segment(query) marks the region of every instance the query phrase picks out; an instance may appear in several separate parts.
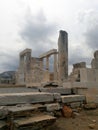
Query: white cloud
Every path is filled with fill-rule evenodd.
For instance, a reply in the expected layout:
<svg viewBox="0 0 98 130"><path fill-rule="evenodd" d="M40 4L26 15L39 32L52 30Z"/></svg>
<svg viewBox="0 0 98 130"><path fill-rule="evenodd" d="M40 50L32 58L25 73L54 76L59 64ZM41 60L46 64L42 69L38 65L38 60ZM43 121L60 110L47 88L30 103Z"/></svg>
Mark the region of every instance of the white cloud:
<svg viewBox="0 0 98 130"><path fill-rule="evenodd" d="M44 51L46 51L54 47L56 47L56 45L55 41L52 39L53 35L54 37L57 30L56 24L54 23L48 23L48 22L43 12L44 11L41 11L37 14L34 16L32 14L29 9L29 12L27 12L23 20L24 20L23 24L19 33L20 36L23 41L24 39L25 44L26 42L25 46L31 48L32 48L33 54L33 56L40 56L38 55Z"/></svg>
<svg viewBox="0 0 98 130"><path fill-rule="evenodd" d="M97 26L98 20L98 11L97 13L98 1L96 0L73 0L20 0L0 0L0 47L1 51L0 55L3 55L3 58L1 58L0 69L1 72L5 69L17 68L18 66L14 64L15 60L18 62L18 53L26 47L28 46L30 47L38 53L41 52L40 49L41 46L43 51L53 47L53 48L58 46L57 45L58 31L61 29L66 30L69 34L69 51L70 63L77 62L81 60L87 60L88 65L89 64L88 59L90 59L92 55L91 54L97 47L97 38L98 30ZM31 41L37 41L37 44L34 44L34 42L31 45ZM76 53L82 53L82 55L79 54L78 58ZM42 48L42 44L48 42ZM32 33L34 29L36 33ZM44 12L42 13L37 13L39 12ZM45 34L45 38L44 40L44 36ZM78 18L77 16L78 13Z"/></svg>

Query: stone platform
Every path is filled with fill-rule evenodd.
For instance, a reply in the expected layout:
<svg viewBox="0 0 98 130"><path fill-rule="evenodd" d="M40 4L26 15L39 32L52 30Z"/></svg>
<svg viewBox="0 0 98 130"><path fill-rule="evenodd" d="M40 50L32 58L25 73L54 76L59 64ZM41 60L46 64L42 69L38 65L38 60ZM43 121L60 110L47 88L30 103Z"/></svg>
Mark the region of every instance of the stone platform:
<svg viewBox="0 0 98 130"><path fill-rule="evenodd" d="M55 88L51 87L49 88L39 88L40 91L43 92L56 93L58 93L62 95L70 95L71 93L71 88L57 87L53 87Z"/></svg>
<svg viewBox="0 0 98 130"><path fill-rule="evenodd" d="M62 100L62 103L67 103L78 102L82 102L86 101L86 99L84 95L69 95L65 96L61 96Z"/></svg>
<svg viewBox="0 0 98 130"><path fill-rule="evenodd" d="M48 125L49 125L53 124L56 120L56 118L52 116L48 115L36 115L38 116L26 118L24 119L25 118L16 120L12 123L14 123L14 129L17 130L30 130L28 129L32 130L35 130L43 128L47 126Z"/></svg>
<svg viewBox="0 0 98 130"><path fill-rule="evenodd" d="M25 103L23 104L30 103L38 103L49 102L53 102L54 101L54 97L53 94L49 93L45 93L41 92L43 93L39 92L30 92L28 93L10 93L0 94L0 105L12 105L17 104L21 104Z"/></svg>
<svg viewBox="0 0 98 130"><path fill-rule="evenodd" d="M15 90L12 88L6 89L2 88L0 94L0 108L1 106L0 113L1 113L0 117L1 121L3 121L4 122L5 118L7 123L3 123L5 124L3 125L1 125L1 129L0 130L7 130L7 128L13 130L36 130L41 129L39 130L44 130L43 128L47 126L47 125L51 125L57 119L53 116L50 116L50 113L53 113L54 115L62 110L64 104L65 105L69 105L71 108L80 107L82 106L80 105L86 101L86 99L84 95L72 95L73 92L71 88L57 87L53 88L20 88L20 90L19 92L19 88L15 88ZM7 92L8 89L8 94ZM16 94L15 92L16 90Z"/></svg>
<svg viewBox="0 0 98 130"><path fill-rule="evenodd" d="M5 93L23 93L27 92L25 93L32 92L36 92L40 91L36 88L32 88L20 87L6 87L8 88L3 87L1 88L0 89L0 94Z"/></svg>

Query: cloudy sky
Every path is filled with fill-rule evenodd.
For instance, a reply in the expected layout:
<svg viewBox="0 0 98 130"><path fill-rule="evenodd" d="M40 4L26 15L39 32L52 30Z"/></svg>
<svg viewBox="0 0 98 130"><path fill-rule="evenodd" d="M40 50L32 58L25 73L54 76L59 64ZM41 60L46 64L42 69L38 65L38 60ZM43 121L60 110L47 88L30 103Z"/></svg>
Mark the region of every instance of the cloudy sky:
<svg viewBox="0 0 98 130"><path fill-rule="evenodd" d="M0 0L0 72L11 70L15 70L18 68L19 60L19 52L25 49L26 48L31 48L32 50L32 56L39 56L41 53L53 48L57 48L57 43L59 32L59 30L65 30L68 32L69 36L69 68L70 68L72 64L78 62L82 61L86 61L88 66L90 66L91 59L93 58L93 52L98 49L98 42L97 44L98 38L98 0Z"/></svg>

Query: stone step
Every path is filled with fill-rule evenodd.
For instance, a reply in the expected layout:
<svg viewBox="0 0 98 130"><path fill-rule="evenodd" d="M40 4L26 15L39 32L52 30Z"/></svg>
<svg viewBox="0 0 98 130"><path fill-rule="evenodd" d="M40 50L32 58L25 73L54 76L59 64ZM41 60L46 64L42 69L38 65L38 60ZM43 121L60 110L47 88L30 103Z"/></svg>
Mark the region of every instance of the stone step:
<svg viewBox="0 0 98 130"><path fill-rule="evenodd" d="M42 128L47 127L45 126L53 124L56 120L56 118L52 116L48 115L45 115L41 114L43 115L38 115L34 117L30 117L22 119L14 120L13 124L14 122L14 129L17 130L22 130L23 127L23 130L30 130L28 129L33 130L40 130Z"/></svg>
<svg viewBox="0 0 98 130"><path fill-rule="evenodd" d="M6 88L2 87L4 88L0 88L0 92L1 94L4 93L20 93L33 92L38 92L38 89L33 87L33 88L19 87L10 87Z"/></svg>
<svg viewBox="0 0 98 130"><path fill-rule="evenodd" d="M8 108L8 117L10 121L10 117L12 120L12 118L15 119L19 117L25 117L37 114L40 112L46 111L46 106L45 105L37 104L35 105L25 105L13 106Z"/></svg>
<svg viewBox="0 0 98 130"><path fill-rule="evenodd" d="M85 102L86 101L86 97L83 95L68 95L66 96L61 96L62 103L66 103L77 102Z"/></svg>
<svg viewBox="0 0 98 130"><path fill-rule="evenodd" d="M51 93L37 92L30 92L28 93L10 93L0 94L0 105L10 105L19 104L34 103L38 103L53 102L54 100L54 95Z"/></svg>
<svg viewBox="0 0 98 130"><path fill-rule="evenodd" d="M59 103L51 103L49 104L45 104L46 108L47 111L50 112L57 111L61 109L61 107Z"/></svg>
<svg viewBox="0 0 98 130"><path fill-rule="evenodd" d="M57 87L54 88L52 87L48 88L39 88L40 91L43 92L58 93L62 95L70 95L71 93L71 88Z"/></svg>
<svg viewBox="0 0 98 130"><path fill-rule="evenodd" d="M98 104L98 95L96 95L95 98L95 103Z"/></svg>
<svg viewBox="0 0 98 130"><path fill-rule="evenodd" d="M5 119L6 118L8 114L7 107L5 106L0 106L0 120Z"/></svg>
<svg viewBox="0 0 98 130"><path fill-rule="evenodd" d="M7 125L5 121L0 121L0 130L7 130Z"/></svg>

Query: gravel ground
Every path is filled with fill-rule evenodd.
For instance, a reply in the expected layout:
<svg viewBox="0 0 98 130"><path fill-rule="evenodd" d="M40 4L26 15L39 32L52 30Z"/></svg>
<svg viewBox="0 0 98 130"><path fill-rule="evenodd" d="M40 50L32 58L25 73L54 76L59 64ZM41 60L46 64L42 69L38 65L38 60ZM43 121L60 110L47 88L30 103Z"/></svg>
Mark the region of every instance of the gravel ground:
<svg viewBox="0 0 98 130"><path fill-rule="evenodd" d="M53 125L46 129L49 130L89 130L92 128L89 128L89 125L93 125L93 129L96 130L98 130L98 109L94 110L85 110L87 111L82 110L76 117L72 118L66 118L62 117L58 118L54 125Z"/></svg>

